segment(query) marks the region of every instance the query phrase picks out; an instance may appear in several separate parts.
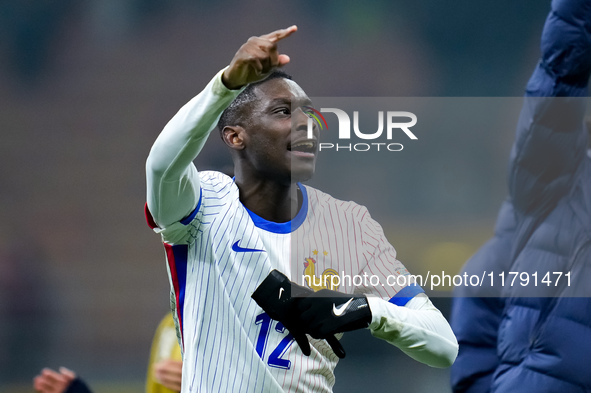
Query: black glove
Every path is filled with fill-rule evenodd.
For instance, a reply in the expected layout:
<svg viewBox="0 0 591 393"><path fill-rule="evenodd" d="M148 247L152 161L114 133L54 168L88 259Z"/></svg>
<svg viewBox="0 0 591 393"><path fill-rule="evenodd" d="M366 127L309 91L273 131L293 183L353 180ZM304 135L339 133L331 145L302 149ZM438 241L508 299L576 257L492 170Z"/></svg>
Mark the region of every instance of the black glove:
<svg viewBox="0 0 591 393"><path fill-rule="evenodd" d="M313 337L319 339L326 338L335 334L364 328L368 327L372 319L372 315L367 300L366 296L355 296L330 290L324 289L302 298L295 299L295 307L296 311L300 316L300 322L304 331Z"/></svg>
<svg viewBox="0 0 591 393"><path fill-rule="evenodd" d="M282 273L274 269L258 287L253 294L252 297L263 310L273 319L281 322L289 331L293 336L304 354L308 357L311 353L311 348L301 321L300 316L295 307L295 302L301 299L314 294L312 290L292 282ZM344 358L345 352L336 337L328 335L324 337L338 357Z"/></svg>

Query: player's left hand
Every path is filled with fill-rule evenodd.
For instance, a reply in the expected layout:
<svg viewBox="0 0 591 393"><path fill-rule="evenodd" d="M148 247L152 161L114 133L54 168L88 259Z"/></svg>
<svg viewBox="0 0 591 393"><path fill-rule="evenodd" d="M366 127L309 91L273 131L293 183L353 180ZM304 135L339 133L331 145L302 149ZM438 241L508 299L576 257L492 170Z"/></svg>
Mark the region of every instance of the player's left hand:
<svg viewBox="0 0 591 393"><path fill-rule="evenodd" d="M296 312L300 315L301 328L313 337L319 339L324 339L338 333L356 330L368 327L372 320L372 316L366 296L355 296L326 289L323 289L308 296L296 299L294 303Z"/></svg>

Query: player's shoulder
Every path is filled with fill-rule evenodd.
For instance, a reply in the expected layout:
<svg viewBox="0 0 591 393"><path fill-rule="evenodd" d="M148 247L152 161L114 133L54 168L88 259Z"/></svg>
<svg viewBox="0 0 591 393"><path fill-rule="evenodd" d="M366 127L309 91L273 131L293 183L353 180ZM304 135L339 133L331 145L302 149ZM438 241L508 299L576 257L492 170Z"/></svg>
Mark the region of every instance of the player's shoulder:
<svg viewBox="0 0 591 393"><path fill-rule="evenodd" d="M359 204L353 201L349 201L338 199L327 193L305 184L306 191L308 195L309 203L311 210L316 213L329 213L333 212L350 217L358 221L369 219L370 217L368 210L365 206Z"/></svg>
<svg viewBox="0 0 591 393"><path fill-rule="evenodd" d="M221 172L209 170L207 171L200 171L199 175L202 191L203 189L204 194L213 193L218 195L222 193L229 192L232 190L237 190L237 186L236 186L233 178Z"/></svg>
<svg viewBox="0 0 591 393"><path fill-rule="evenodd" d="M213 186L213 187L226 185L234 182L232 178L224 173L217 171L211 170L199 171L200 181L209 185Z"/></svg>

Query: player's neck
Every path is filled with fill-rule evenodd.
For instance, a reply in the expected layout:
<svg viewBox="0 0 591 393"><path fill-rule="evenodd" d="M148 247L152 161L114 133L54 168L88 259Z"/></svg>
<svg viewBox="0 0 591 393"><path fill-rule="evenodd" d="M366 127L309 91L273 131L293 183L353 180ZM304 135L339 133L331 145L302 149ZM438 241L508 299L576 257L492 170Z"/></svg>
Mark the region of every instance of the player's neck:
<svg viewBox="0 0 591 393"><path fill-rule="evenodd" d="M281 184L268 180L254 180L246 181L237 176L235 181L240 191L240 200L243 205L259 216L269 221L276 222L287 222L292 220L298 212L301 207L303 200L302 194L295 183L286 184Z"/></svg>

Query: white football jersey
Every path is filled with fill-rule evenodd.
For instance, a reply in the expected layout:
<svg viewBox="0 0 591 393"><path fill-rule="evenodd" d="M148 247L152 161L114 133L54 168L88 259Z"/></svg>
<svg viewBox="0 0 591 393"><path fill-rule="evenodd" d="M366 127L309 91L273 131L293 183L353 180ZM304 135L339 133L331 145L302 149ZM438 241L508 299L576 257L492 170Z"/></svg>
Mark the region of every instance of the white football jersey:
<svg viewBox="0 0 591 393"><path fill-rule="evenodd" d="M278 322L270 319L250 296L273 269L277 269L299 284L317 290L326 288L348 293L372 294L402 305L422 289L415 286L398 287L385 284L394 277L408 275L408 271L396 258L396 252L386 239L379 224L371 218L366 208L352 202L341 201L313 188L298 184L303 197L302 208L291 222L281 223L269 222L246 209L239 200L239 191L232 178L218 172L200 172L201 195L197 207L190 216L163 229L154 228L161 234L165 245L176 316L183 352L183 371L182 392L208 393L231 392L331 392L335 381L333 372L338 360L325 340L310 339L312 352L309 357L304 355L287 330ZM368 285L368 276L380 281L378 285Z"/></svg>

